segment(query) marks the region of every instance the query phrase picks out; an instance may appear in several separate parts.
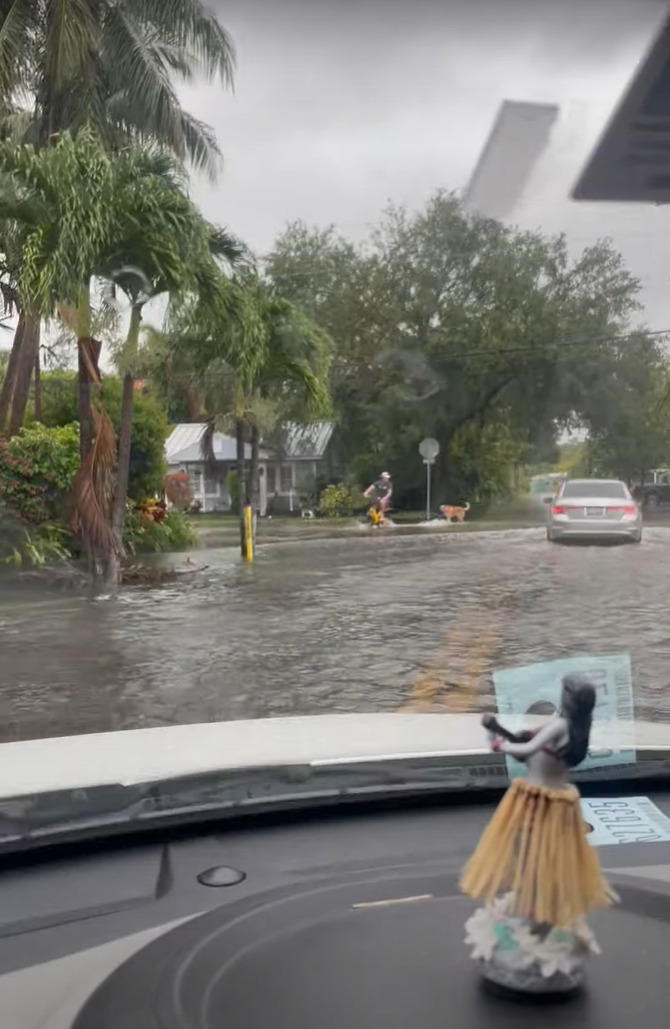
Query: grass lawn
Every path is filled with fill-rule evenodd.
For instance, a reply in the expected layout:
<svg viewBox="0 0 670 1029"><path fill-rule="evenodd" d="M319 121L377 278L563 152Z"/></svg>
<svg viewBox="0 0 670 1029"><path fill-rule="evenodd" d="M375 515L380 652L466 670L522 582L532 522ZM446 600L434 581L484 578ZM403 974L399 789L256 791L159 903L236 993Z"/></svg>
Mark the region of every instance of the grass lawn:
<svg viewBox="0 0 670 1029"><path fill-rule="evenodd" d="M363 512L352 517L303 519L298 516L277 516L259 519L259 534L266 534L274 529L278 530L290 528L297 532L308 531L330 530L350 526L353 521L363 521L365 516ZM525 521L529 519L533 522L537 517L536 506L530 505L526 497L518 497L491 506L487 511L467 519L466 523L487 522ZM188 520L196 531L207 531L211 530L236 532L238 528L238 517L235 513L191 515ZM389 517L392 522L399 525L408 525L422 523L425 519L425 510L391 510ZM440 517L434 511L432 518Z"/></svg>

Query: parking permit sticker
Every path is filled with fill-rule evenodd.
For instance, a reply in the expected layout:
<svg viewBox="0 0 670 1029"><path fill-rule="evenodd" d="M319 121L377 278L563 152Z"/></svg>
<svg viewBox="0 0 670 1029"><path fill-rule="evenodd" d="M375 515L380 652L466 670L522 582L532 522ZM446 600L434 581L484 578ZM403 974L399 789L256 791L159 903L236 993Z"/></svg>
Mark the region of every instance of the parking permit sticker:
<svg viewBox="0 0 670 1029"><path fill-rule="evenodd" d="M579 766L580 770L634 764L636 760L636 753L631 740L622 740L620 723L633 723L633 699L631 665L629 653L607 655L585 655L494 671L493 680L497 707L502 722L512 731L522 728L527 715L551 715L560 703L562 677L568 674L584 674L590 678L596 689L596 701L588 756ZM506 760L509 778L513 779L524 773L524 765L507 755Z"/></svg>
<svg viewBox="0 0 670 1029"><path fill-rule="evenodd" d="M670 820L648 797L625 797L598 799L590 798L581 800L582 813L587 825L591 827L586 839L594 846L602 846L631 843L662 842L670 841Z"/></svg>

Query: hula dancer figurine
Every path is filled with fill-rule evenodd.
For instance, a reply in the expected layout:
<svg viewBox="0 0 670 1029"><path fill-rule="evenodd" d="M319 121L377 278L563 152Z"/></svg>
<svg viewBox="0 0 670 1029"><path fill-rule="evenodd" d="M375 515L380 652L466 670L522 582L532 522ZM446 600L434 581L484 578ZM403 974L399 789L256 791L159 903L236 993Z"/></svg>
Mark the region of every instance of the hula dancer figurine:
<svg viewBox="0 0 670 1029"><path fill-rule="evenodd" d="M600 951L584 920L589 911L610 905L617 899L602 876L596 850L587 841L587 827L581 812L579 791L568 780L568 770L580 764L587 755L595 698L594 686L586 677L571 675L563 678L560 710L539 730L514 734L504 729L491 714L483 716L482 723L489 733L492 750L510 755L526 764L526 777L513 780L462 873L461 891L485 903L466 923L466 942L472 947L472 957L480 963L485 980L510 992L531 994L565 994L581 987L584 976L584 960L589 953Z"/></svg>

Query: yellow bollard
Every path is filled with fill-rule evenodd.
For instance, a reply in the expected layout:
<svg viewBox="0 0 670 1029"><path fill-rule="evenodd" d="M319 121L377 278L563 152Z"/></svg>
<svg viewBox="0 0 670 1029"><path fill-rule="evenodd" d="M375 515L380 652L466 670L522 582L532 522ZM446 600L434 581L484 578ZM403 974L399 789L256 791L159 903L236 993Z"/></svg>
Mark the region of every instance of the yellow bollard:
<svg viewBox="0 0 670 1029"><path fill-rule="evenodd" d="M244 510L244 557L247 562L253 562L253 518L251 505L245 505Z"/></svg>

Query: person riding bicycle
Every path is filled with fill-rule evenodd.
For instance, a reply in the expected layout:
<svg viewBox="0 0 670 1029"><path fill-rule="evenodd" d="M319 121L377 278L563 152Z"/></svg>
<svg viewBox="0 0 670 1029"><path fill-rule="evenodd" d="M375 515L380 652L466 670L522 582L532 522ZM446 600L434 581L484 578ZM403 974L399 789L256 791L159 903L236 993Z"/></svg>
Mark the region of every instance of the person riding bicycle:
<svg viewBox="0 0 670 1029"><path fill-rule="evenodd" d="M365 492L364 496L370 499L373 506L383 518L390 504L390 500L392 495L392 484L389 472L383 472L378 480L371 484Z"/></svg>

